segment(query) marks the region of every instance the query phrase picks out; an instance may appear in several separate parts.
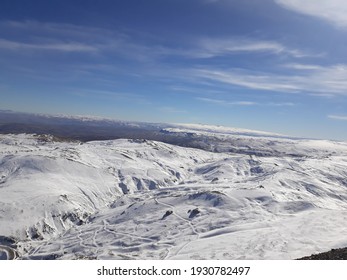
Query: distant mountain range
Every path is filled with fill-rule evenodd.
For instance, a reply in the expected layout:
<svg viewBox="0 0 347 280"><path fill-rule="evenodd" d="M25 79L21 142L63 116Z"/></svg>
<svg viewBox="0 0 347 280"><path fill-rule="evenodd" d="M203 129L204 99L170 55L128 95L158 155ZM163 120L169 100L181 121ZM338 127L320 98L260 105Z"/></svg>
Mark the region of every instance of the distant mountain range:
<svg viewBox="0 0 347 280"><path fill-rule="evenodd" d="M258 145L252 141L251 137L264 137L268 143L277 141L271 138L280 139L300 139L267 132L219 126L196 124L178 124L158 123L130 122L90 116L53 115L16 112L8 110L0 110L0 133L6 134L10 133L49 134L63 140L76 140L84 142L86 141L120 139L142 139L159 141L184 147L189 147L202 149L207 151L222 152L236 152L250 154L258 153L256 149ZM269 151L261 150L258 155L272 153L276 150Z"/></svg>

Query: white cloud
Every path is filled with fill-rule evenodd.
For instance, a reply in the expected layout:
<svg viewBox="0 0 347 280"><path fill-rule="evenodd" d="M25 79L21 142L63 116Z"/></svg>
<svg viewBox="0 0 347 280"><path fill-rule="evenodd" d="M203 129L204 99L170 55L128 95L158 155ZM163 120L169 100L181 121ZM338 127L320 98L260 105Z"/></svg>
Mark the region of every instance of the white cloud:
<svg viewBox="0 0 347 280"><path fill-rule="evenodd" d="M269 73L257 73L246 71L241 71L236 69L228 70L230 71L221 70L197 69L192 71L193 75L199 78L216 81L224 83L243 87L253 89L261 90L282 91L296 92L300 89L297 85L293 84L286 80L286 77L277 76L273 74Z"/></svg>
<svg viewBox="0 0 347 280"><path fill-rule="evenodd" d="M20 50L45 50L71 52L98 52L102 53L107 52L120 55L131 60L157 62L164 57L177 56L183 58L198 58L198 59L219 57L242 53L267 53L279 55L280 54L295 57L314 56L314 54L307 53L301 50L289 47L284 45L279 42L268 40L260 40L246 37L212 38L192 38L190 42L185 47L179 48L170 47L160 44L162 38L156 38L152 36L154 42L150 44L134 41L133 32L124 33L107 29L81 26L76 25L45 22L27 21L0 21L0 34L2 30L13 30L14 34L19 32L24 35L18 40L0 38L0 48L5 49Z"/></svg>
<svg viewBox="0 0 347 280"><path fill-rule="evenodd" d="M294 11L300 13L320 18L325 20L333 24L338 27L347 28L347 0L275 0L276 3L286 8Z"/></svg>
<svg viewBox="0 0 347 280"><path fill-rule="evenodd" d="M197 97L196 99L200 101L217 104L222 105L227 105L244 106L248 106L257 105L257 103L249 101L236 101L232 102L223 100L209 98Z"/></svg>
<svg viewBox="0 0 347 280"><path fill-rule="evenodd" d="M13 41L2 39L0 39L0 49L17 50L25 49L30 50L45 50L50 51L73 52L94 52L99 51L97 47L81 43L72 42L66 43L57 42L55 43L48 43L50 44L44 43L41 44L37 43L28 43Z"/></svg>
<svg viewBox="0 0 347 280"><path fill-rule="evenodd" d="M286 106L293 106L296 104L289 102L285 102L279 103L273 102L265 103L261 103L250 101L230 101L222 100L218 99L208 98L197 97L196 99L200 101L211 103L219 105L228 106L273 106L277 107Z"/></svg>
<svg viewBox="0 0 347 280"><path fill-rule="evenodd" d="M39 34L39 36L59 38L75 38L75 40L87 40L99 38L101 39L106 36L111 36L115 34L112 30L98 28L87 26L89 27L77 25L64 23L42 22L35 21L31 20L26 21L0 21L0 28L3 28L5 30L11 30L20 31L22 35ZM117 35L121 35L118 32Z"/></svg>
<svg viewBox="0 0 347 280"><path fill-rule="evenodd" d="M249 101L237 101L235 102L229 102L226 104L231 105L246 106L250 106L258 104L257 103Z"/></svg>
<svg viewBox="0 0 347 280"><path fill-rule="evenodd" d="M303 64L293 63L289 63L291 64L287 64L283 65L283 67L290 68L290 69L303 70L322 70L323 68L322 66L316 65Z"/></svg>
<svg viewBox="0 0 347 280"><path fill-rule="evenodd" d="M332 119L337 120L347 121L347 116L335 115L328 115L328 118Z"/></svg>
<svg viewBox="0 0 347 280"><path fill-rule="evenodd" d="M164 47L152 46L152 50L157 54L164 56L178 56L192 58L211 58L242 53L265 53L289 55L289 56L298 58L310 56L317 56L317 54L308 53L301 50L288 47L276 41L258 40L246 38L240 38L236 37L234 38L195 38L190 46L187 46L183 49L179 49Z"/></svg>
<svg viewBox="0 0 347 280"><path fill-rule="evenodd" d="M232 53L253 52L263 52L281 54L287 54L294 57L301 57L309 55L297 49L292 49L285 46L278 42L273 41L259 40L254 40L246 38L213 38L215 39L207 38L204 39L200 40L199 39L197 49L191 54L199 57L206 58L224 55Z"/></svg>
<svg viewBox="0 0 347 280"><path fill-rule="evenodd" d="M332 95L347 95L347 65L333 65L324 67L312 65L301 65L297 64L292 68L301 72L294 72L287 74L281 74L266 72L259 72L240 69L221 70L209 69L194 69L190 71L191 75L205 82L205 80L223 83L242 87L256 90L275 91L279 92L296 93L304 92L309 94Z"/></svg>
<svg viewBox="0 0 347 280"><path fill-rule="evenodd" d="M125 34L115 31L107 29L88 27L70 24L32 21L0 21L0 34L4 29L5 33L10 31L14 34L18 34L22 35L18 39L8 38L4 37L0 38L0 49L14 50L27 50L73 52L102 52L106 51L129 55L129 53L133 53L132 56L137 57L139 56L138 46L128 42L128 38ZM145 51L141 50L140 53Z"/></svg>
<svg viewBox="0 0 347 280"><path fill-rule="evenodd" d="M295 106L295 103L289 102L277 102L279 103L273 102L267 103L268 106L283 107L288 107Z"/></svg>

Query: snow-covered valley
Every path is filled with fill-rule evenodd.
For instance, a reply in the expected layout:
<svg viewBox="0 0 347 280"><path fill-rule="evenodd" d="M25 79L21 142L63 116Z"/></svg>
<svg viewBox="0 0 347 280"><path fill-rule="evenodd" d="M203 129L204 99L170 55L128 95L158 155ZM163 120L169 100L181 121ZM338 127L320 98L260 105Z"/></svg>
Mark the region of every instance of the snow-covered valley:
<svg viewBox="0 0 347 280"><path fill-rule="evenodd" d="M209 137L206 150L183 147L147 140L128 140L124 139L86 142L70 142L56 141L55 137L24 134L0 135L0 259L12 258L31 259L247 259L292 259L338 247L347 247L347 143L322 140L291 139L283 136L243 131L183 126L167 128L167 133L190 133Z"/></svg>

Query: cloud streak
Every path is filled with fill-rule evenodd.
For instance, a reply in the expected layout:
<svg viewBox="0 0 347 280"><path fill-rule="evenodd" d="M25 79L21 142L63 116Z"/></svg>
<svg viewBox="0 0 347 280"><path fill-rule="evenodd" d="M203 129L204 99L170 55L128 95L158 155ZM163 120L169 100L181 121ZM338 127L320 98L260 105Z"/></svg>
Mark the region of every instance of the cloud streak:
<svg viewBox="0 0 347 280"><path fill-rule="evenodd" d="M347 65L342 64L327 66L325 67L317 65L304 65L297 64L293 65L287 65L284 67L294 70L286 74L281 74L266 72L251 71L246 69L230 69L226 70L205 68L193 69L190 71L191 75L202 81L212 81L237 86L254 90L270 91L290 93L303 93L329 95L347 95Z"/></svg>
<svg viewBox="0 0 347 280"><path fill-rule="evenodd" d="M27 43L2 39L0 39L0 49L13 50L13 51L20 50L28 50L49 51L72 52L97 52L98 48L97 47L81 43L75 42L64 43L60 42L52 43L48 44L46 43L41 44L39 43Z"/></svg>
<svg viewBox="0 0 347 280"><path fill-rule="evenodd" d="M281 42L262 40L252 39L245 37L232 37L230 38L195 38L190 45L188 45L183 49L171 48L159 46L153 48L154 52L162 56L180 56L185 58L198 59L207 59L226 56L235 55L242 53L266 53L278 55L286 55L291 57L300 58L310 56L318 56L315 54L310 53L297 49L288 47L280 43Z"/></svg>
<svg viewBox="0 0 347 280"><path fill-rule="evenodd" d="M198 97L197 96L196 100L219 105L224 106L273 106L277 107L288 106L294 106L295 104L290 102L286 102L278 103L274 102L262 103L250 101L229 101L217 99L208 98Z"/></svg>
<svg viewBox="0 0 347 280"><path fill-rule="evenodd" d="M330 119L343 121L347 121L347 115L343 116L344 115L328 115L329 120Z"/></svg>
<svg viewBox="0 0 347 280"><path fill-rule="evenodd" d="M236 55L243 53L251 54L267 53L275 55L282 55L297 58L316 55L304 51L286 46L279 42L271 40L262 40L245 37L239 37L205 38L198 37L192 38L179 47L160 43L162 38L151 36L151 42L144 40L137 40L138 34L133 34L129 29L126 33L115 30L81 26L69 24L45 23L41 23L34 21L4 21L0 23L0 30L13 30L13 33L20 33L24 35L17 39L0 38L0 49L16 51L21 51L25 50L94 53L119 55L124 58L136 61L147 62L159 62L166 58L175 57L182 59L210 59L218 57L226 57ZM141 36L146 37L143 33Z"/></svg>
<svg viewBox="0 0 347 280"><path fill-rule="evenodd" d="M127 41L128 37L124 34L120 32L107 29L81 26L72 24L28 21L0 21L0 32L3 31L2 39L0 37L0 49L16 51L47 51L70 52L97 53L116 53L123 54L133 52L135 57L138 57L138 53L134 49L134 45ZM11 36L11 40L4 35L9 32L22 35L18 37Z"/></svg>
<svg viewBox="0 0 347 280"><path fill-rule="evenodd" d="M289 9L299 13L319 18L324 20L340 28L347 28L347 16L346 18L347 10L347 2L344 0L291 0L275 0L276 3L287 9Z"/></svg>
<svg viewBox="0 0 347 280"><path fill-rule="evenodd" d="M227 84L238 86L255 90L277 91L286 92L295 92L299 91L299 87L289 81L289 77L281 76L276 75L271 73L260 73L237 69L225 70L199 69L195 69L191 71L191 74L200 79L206 80L210 80Z"/></svg>
<svg viewBox="0 0 347 280"><path fill-rule="evenodd" d="M197 97L196 99L200 101L217 104L220 105L225 105L242 106L250 106L257 105L257 103L250 101L236 101L232 102L224 100L215 99L209 98Z"/></svg>
<svg viewBox="0 0 347 280"><path fill-rule="evenodd" d="M257 40L246 38L213 38L215 39L207 38L203 39L198 41L197 49L191 54L202 58L208 58L236 53L265 53L284 54L289 55L295 57L302 57L310 55L298 50L289 48L278 42L272 41L261 40Z"/></svg>

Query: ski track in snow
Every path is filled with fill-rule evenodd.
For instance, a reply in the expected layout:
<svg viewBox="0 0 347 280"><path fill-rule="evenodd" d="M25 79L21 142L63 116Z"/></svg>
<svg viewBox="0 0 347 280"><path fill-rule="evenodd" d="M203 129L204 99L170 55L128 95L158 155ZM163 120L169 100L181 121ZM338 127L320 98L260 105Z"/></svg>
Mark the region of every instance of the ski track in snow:
<svg viewBox="0 0 347 280"><path fill-rule="evenodd" d="M347 245L347 143L317 140L295 140L262 133L255 135L248 131L246 136L223 129L220 134L217 127L210 131L205 127L195 126L193 132L222 138L221 150L229 145L244 147L255 147L256 155L232 152L214 153L196 149L184 148L153 141L133 140L113 140L82 143L44 141L33 135L0 135L0 259L164 259L291 259ZM173 130L182 133L189 131L189 127L181 127Z"/></svg>
<svg viewBox="0 0 347 280"><path fill-rule="evenodd" d="M173 213L171 213L179 219L187 223L191 229L193 233L197 236L197 239L200 239L200 235L196 230L191 221L185 218L184 218L175 212L175 206L167 203L161 202L156 198L153 200L158 203L164 206L166 206L172 209L173 211ZM184 249L187 245L191 243L193 241L189 241L185 244L174 253L174 256L178 255L180 251ZM171 252L171 250L169 250L167 255L166 255L164 259L168 258Z"/></svg>

